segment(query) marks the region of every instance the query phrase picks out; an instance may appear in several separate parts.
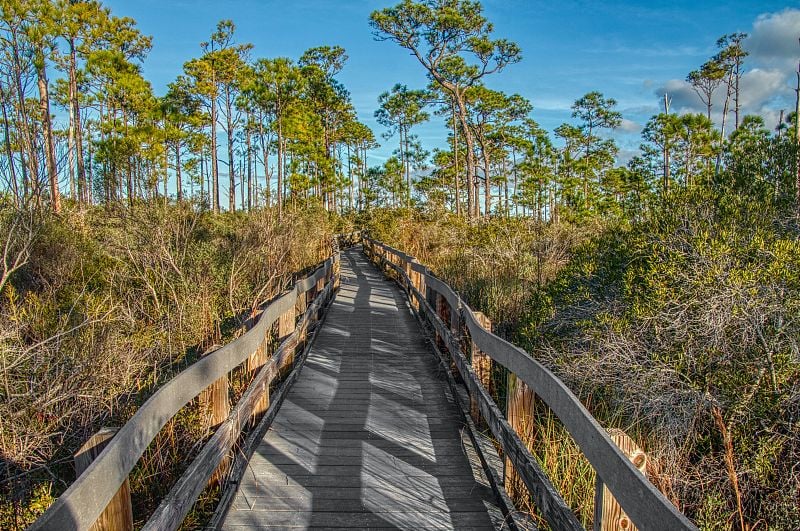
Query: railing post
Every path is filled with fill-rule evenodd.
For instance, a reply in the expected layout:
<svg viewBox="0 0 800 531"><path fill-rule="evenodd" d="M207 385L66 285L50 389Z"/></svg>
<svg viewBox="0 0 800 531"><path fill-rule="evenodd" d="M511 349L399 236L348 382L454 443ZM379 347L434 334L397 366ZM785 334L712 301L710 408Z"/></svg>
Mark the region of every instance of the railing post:
<svg viewBox="0 0 800 531"><path fill-rule="evenodd" d="M412 283L414 287L419 293L421 297L426 297L425 278L423 273L412 269L411 273ZM416 310L419 311L424 308L424 304L415 297L412 296L412 302ZM412 259L412 264L420 265L418 259Z"/></svg>
<svg viewBox="0 0 800 531"><path fill-rule="evenodd" d="M259 345L253 354L251 354L247 361L247 372L252 375L256 374L263 366L266 362L268 358L269 343L268 338L263 338ZM257 423L263 413L268 409L270 400L269 391L269 382L264 381L263 387L260 391L260 397L257 403L255 404L251 418L253 424Z"/></svg>
<svg viewBox="0 0 800 531"><path fill-rule="evenodd" d="M229 383L229 378L227 373L213 383L199 395L199 399L201 410L205 412L205 419L207 428L213 432L220 424L226 420L230 412ZM231 458L226 457L220 464L210 481L211 484L217 484L221 482L227 472ZM210 355L220 347L214 346L206 351L203 356Z"/></svg>
<svg viewBox="0 0 800 531"><path fill-rule="evenodd" d="M333 262L332 269L333 274L332 278L333 284L332 290L332 294L340 288L341 282L341 261L342 260L338 259Z"/></svg>
<svg viewBox="0 0 800 531"><path fill-rule="evenodd" d="M266 362L269 352L269 343L267 338L262 338L262 340L257 348L247 359L245 368L248 375L252 376L256 374ZM269 407L269 388L266 384L266 389L262 390L262 395L254 407L253 413L251 417L252 424L255 424L261 416ZM247 330L251 329L257 324L259 316L263 313L261 309L257 309L252 312L248 322Z"/></svg>
<svg viewBox="0 0 800 531"><path fill-rule="evenodd" d="M403 269L406 275L406 278L401 280L405 286L407 294L411 299L411 304L414 309L416 309L415 301L411 296L412 292L411 288L413 284L412 277L411 264L410 260L402 260L401 258Z"/></svg>
<svg viewBox="0 0 800 531"><path fill-rule="evenodd" d="M435 307L437 314L445 325L449 326L454 338L459 338L461 331L460 317L458 309L451 308L446 298L436 291ZM445 340L441 335L437 333L436 338L437 346L441 352L445 352L449 353L450 363L450 369L455 381L459 383L463 382L455 360L456 353L450 352Z"/></svg>
<svg viewBox="0 0 800 531"><path fill-rule="evenodd" d="M470 341L471 353L471 366L477 378L486 391L492 396L494 391L492 376L492 362L491 358L480 350L474 341ZM481 425L481 415L476 397L470 396L470 409L473 420L476 424ZM472 313L484 329L490 332L492 331L492 324L490 319L481 312L477 311Z"/></svg>
<svg viewBox="0 0 800 531"><path fill-rule="evenodd" d="M89 529L93 531L133 531L133 519L130 488L127 478L122 484L101 515ZM97 457L118 430L114 428L103 428L87 440L74 456L74 462L77 476L81 475Z"/></svg>
<svg viewBox="0 0 800 531"><path fill-rule="evenodd" d="M298 295L295 306L295 311L297 315L302 317L305 313L307 309L307 291ZM306 338L306 331L307 327L303 326L298 337L298 343L305 346Z"/></svg>
<svg viewBox="0 0 800 531"><path fill-rule="evenodd" d="M277 325L277 336L278 344L281 343L294 332L296 324L296 318L295 316L296 306L292 305L287 311L280 315ZM279 369L282 378L284 376L289 372L290 372L294 362L294 355L295 349L293 346L288 353L283 364Z"/></svg>
<svg viewBox="0 0 800 531"><path fill-rule="evenodd" d="M532 437L533 433L533 422L532 415L535 395L527 385L512 372L508 370L506 399L507 411L507 419L509 423L519 436L523 443L527 445ZM524 484L514 468L510 459L506 458L504 469L504 482L506 490L512 498L527 491Z"/></svg>
<svg viewBox="0 0 800 531"><path fill-rule="evenodd" d="M596 481L594 527L594 531L636 531L636 527L598 476ZM641 473L646 475L647 456L631 438L621 430L613 429L608 431L612 440L632 462Z"/></svg>
<svg viewBox="0 0 800 531"><path fill-rule="evenodd" d="M437 292L435 294L435 302L434 307L437 315L445 325L449 325L450 321L450 315L448 303L442 295ZM447 351L444 339L437 330L435 335L436 343L440 351L445 352Z"/></svg>

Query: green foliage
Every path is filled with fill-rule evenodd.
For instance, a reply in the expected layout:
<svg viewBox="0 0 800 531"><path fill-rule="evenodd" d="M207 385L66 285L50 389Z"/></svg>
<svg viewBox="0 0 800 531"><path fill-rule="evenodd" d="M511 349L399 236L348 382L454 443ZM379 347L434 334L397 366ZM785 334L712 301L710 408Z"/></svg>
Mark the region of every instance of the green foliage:
<svg viewBox="0 0 800 531"><path fill-rule="evenodd" d="M796 381L800 375L796 322L800 304L800 242L782 217L779 205L754 200L759 196L700 188L667 196L642 221L631 226L611 226L584 247L546 290L548 312L534 311L521 337L530 350L539 350L571 387L601 403L614 415L643 429L661 470L655 481L673 485L670 493L688 515L709 528L720 525L738 510L729 477L724 474L726 446L713 412L718 411L730 436L746 522L765 521L773 528L796 529L799 520L789 510L800 476L779 464L798 460L797 403ZM603 410L594 412L602 420Z"/></svg>

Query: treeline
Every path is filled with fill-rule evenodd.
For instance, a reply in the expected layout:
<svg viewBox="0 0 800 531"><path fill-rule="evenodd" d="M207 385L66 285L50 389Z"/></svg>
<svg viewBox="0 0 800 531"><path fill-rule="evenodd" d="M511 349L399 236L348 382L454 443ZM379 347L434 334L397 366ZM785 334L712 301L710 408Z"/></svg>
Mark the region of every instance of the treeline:
<svg viewBox="0 0 800 531"><path fill-rule="evenodd" d="M572 104L572 122L559 125L552 136L531 118L532 104L519 94L508 95L485 85L487 76L521 60L521 51L515 43L492 37L493 26L484 16L479 2L452 0L406 2L372 13L371 22L377 40L389 40L410 51L426 71L431 84L424 91L414 91L400 85L380 98L381 107L375 116L401 134L398 155L370 173L384 205L396 205L398 196L412 193L425 205L469 216L524 215L547 221L582 221L589 217L631 215L642 210L650 198L677 188L716 184L727 168L751 185L771 187L776 195L793 195L800 186L795 180L798 132L796 113L781 114L781 121L773 130L758 116L742 116L740 81L746 70L745 33L725 34L717 43L718 53L686 77L706 109L706 113L678 115L670 110L669 95L664 95L664 111L652 117L643 128L640 153L623 166L617 166L619 147L610 133L624 122L615 100L593 90ZM424 171L426 155L407 131L430 116L419 107L422 100L447 121L450 150L434 150L432 170L412 184L407 167ZM712 122L712 107L722 94L721 126Z"/></svg>
<svg viewBox="0 0 800 531"><path fill-rule="evenodd" d="M371 130L357 121L347 89L335 79L348 58L343 48L324 46L309 49L299 58L253 58L253 45L237 42L233 22L222 20L207 42L201 43L198 57L187 62L164 96L155 95L140 66L153 45L151 38L140 33L133 19L117 17L99 1L41 0L0 2L0 101L4 141L0 163L4 189L18 205L47 203L55 212L61 209L62 195L81 205L135 202L157 198L193 199L214 210L276 206L280 212L285 201L296 203L315 197L330 210L356 207L362 194L353 187L358 174L365 174L366 150L375 144ZM53 116L56 110L68 115L67 126L61 130Z"/></svg>
<svg viewBox="0 0 800 531"><path fill-rule="evenodd" d="M115 17L100 1L38 0L1 2L0 98L4 139L0 159L4 191L19 205L46 202L58 212L62 195L78 205L124 203L157 198L191 199L215 211L304 205L311 199L338 213L380 206L423 206L471 217L499 215L533 216L540 220L580 220L599 215L625 215L640 211L648 198L674 188L713 183L727 167L749 171L748 178L787 194L798 188L790 172L796 163L797 113L788 113L774 129L757 116L741 116L740 80L746 69L745 33L721 36L717 53L687 77L707 113L679 115L670 111L666 95L663 110L643 126L641 151L624 166L617 165L619 147L610 133L624 122L615 100L593 90L572 104L572 123L563 123L550 135L531 116L533 106L525 97L488 88L486 79L523 58L516 43L492 37L493 28L478 3L458 0L410 2L373 12L369 20L378 40L390 40L411 51L428 74L430 86L415 91L399 83L378 98L377 121L387 128L383 137L399 139L393 156L380 166L367 168L367 150L379 146L370 128L358 121L347 90L336 78L348 59L345 50L337 46L312 47L298 58L257 58L251 44L237 42L234 23L223 19L163 95L157 97L140 69L153 43L130 18ZM412 130L435 115L446 122L449 149L426 150ZM714 101L723 101L719 127L712 121Z"/></svg>

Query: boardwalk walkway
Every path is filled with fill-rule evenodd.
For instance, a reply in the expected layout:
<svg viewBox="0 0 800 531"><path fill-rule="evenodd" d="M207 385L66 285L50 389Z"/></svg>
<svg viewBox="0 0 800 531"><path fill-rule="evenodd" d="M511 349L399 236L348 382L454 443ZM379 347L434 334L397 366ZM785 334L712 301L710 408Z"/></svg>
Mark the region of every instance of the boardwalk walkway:
<svg viewBox="0 0 800 531"><path fill-rule="evenodd" d="M342 285L299 378L251 460L222 528L227 530L295 528L487 529L499 527L501 517L480 470L444 377L400 291L369 264L357 248L342 254Z"/></svg>

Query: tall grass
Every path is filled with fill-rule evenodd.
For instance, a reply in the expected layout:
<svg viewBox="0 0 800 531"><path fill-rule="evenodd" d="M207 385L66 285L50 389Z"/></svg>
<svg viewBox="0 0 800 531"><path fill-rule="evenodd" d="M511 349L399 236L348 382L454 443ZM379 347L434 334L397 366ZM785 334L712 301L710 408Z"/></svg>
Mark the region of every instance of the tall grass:
<svg viewBox="0 0 800 531"><path fill-rule="evenodd" d="M167 380L198 358L208 347L230 340L242 326L242 317L260 302L274 296L292 282L293 273L316 263L327 256L335 222L325 212L309 208L301 213L286 212L280 222L272 211L215 215L186 204L166 206L159 202L122 209L67 210L62 214L19 212L0 204L0 232L10 249L24 251L21 262L0 288L0 446L0 529L25 529L75 477L71 458L76 449L103 425L123 425L142 402ZM199 419L203 414L196 401L183 409L155 439L130 476L137 522L142 523L211 432ZM245 386L248 375L239 377L235 391ZM17 230L21 219L31 230Z"/></svg>

